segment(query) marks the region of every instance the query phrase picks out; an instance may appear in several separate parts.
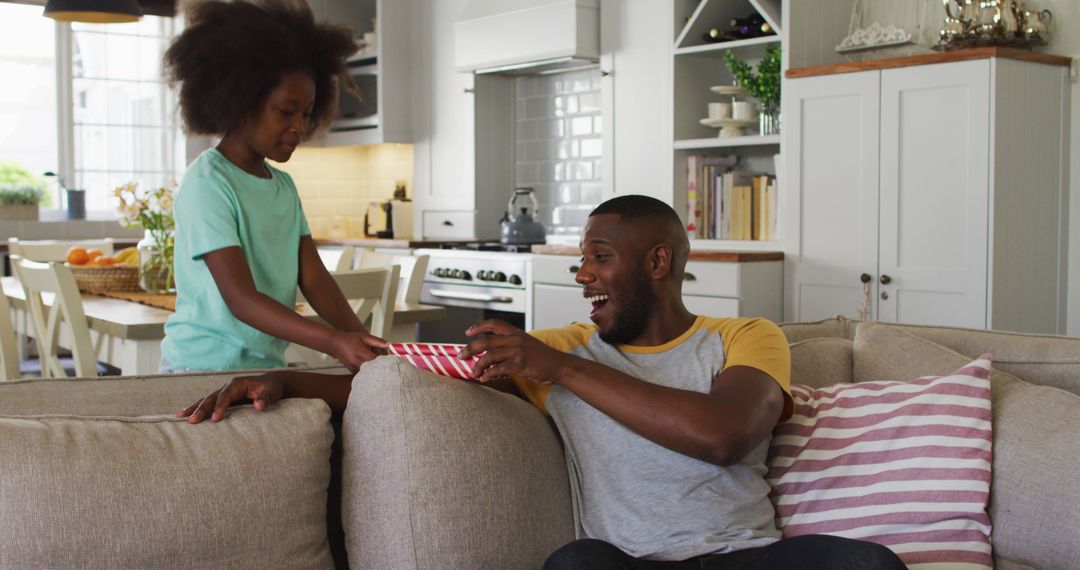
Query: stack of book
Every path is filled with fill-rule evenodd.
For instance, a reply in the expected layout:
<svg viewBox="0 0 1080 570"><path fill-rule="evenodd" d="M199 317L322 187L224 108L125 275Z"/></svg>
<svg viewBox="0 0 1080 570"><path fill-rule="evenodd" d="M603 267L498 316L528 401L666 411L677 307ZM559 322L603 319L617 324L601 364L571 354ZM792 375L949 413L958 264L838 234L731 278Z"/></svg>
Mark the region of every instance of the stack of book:
<svg viewBox="0 0 1080 570"><path fill-rule="evenodd" d="M687 158L687 213L687 235L692 239L758 240L769 241L777 239L777 182L775 176L767 174L758 174L736 167L734 158L692 155Z"/></svg>

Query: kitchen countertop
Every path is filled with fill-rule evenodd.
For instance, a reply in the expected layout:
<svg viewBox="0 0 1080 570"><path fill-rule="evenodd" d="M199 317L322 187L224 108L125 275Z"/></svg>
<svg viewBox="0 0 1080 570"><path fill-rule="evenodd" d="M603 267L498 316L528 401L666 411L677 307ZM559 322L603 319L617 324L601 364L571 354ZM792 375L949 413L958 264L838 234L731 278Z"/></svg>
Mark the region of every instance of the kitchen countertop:
<svg viewBox="0 0 1080 570"><path fill-rule="evenodd" d="M735 262L783 261L783 252L746 252L711 250L691 250L689 260L704 261ZM535 245L532 249L532 253L541 254L577 256L581 255L580 248L576 246L554 245Z"/></svg>
<svg viewBox="0 0 1080 570"><path fill-rule="evenodd" d="M354 238L336 239L318 237L314 238L316 246L344 246L349 245L358 247L379 248L395 248L404 249L427 248L439 248L442 244L451 243L469 243L467 242L455 242L444 240L424 240L404 239Z"/></svg>

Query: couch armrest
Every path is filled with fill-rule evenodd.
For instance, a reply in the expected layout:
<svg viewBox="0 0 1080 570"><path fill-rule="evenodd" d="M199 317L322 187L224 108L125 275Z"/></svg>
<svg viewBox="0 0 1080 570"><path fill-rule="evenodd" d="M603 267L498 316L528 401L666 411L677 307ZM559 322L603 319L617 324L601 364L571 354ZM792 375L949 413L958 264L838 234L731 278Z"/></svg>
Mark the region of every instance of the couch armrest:
<svg viewBox="0 0 1080 570"><path fill-rule="evenodd" d="M351 568L427 569L538 568L552 551L575 538L568 477L563 451L553 428L539 410L523 400L472 383L450 379L417 369L398 358L387 356L365 364L354 381L343 424L342 515Z"/></svg>

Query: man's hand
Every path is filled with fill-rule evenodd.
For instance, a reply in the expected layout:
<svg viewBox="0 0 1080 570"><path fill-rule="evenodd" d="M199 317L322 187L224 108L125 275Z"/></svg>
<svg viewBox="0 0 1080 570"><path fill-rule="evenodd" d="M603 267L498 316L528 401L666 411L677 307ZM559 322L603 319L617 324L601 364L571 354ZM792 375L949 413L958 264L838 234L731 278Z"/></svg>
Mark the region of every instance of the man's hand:
<svg viewBox="0 0 1080 570"><path fill-rule="evenodd" d="M362 364L386 353L388 345L386 341L367 332L358 332L336 331L334 341L335 351L331 354L353 373L357 372Z"/></svg>
<svg viewBox="0 0 1080 570"><path fill-rule="evenodd" d="M466 330L466 335L473 337L481 335L478 339L471 342L459 353L458 358L465 360L478 354L485 353L474 366L473 377L482 382L486 382L515 375L521 375L531 380L548 384L556 383L561 369L569 355L553 349L520 329L500 320L490 319L475 325Z"/></svg>
<svg viewBox="0 0 1080 570"><path fill-rule="evenodd" d="M251 399L256 410L264 410L282 397L284 389L282 380L274 377L273 372L256 376L239 376L232 379L227 385L203 398L177 413L177 417L187 417L189 423L194 424L199 423L208 417L214 422L220 421L224 416L226 409L234 403L246 399Z"/></svg>

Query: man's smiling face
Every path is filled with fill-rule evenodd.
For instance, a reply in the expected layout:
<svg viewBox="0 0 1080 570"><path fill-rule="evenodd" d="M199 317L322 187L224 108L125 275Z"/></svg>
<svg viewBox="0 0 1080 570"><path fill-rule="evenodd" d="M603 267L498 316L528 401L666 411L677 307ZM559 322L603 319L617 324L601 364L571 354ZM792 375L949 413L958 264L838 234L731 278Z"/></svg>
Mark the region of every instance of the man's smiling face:
<svg viewBox="0 0 1080 570"><path fill-rule="evenodd" d="M583 233L581 244L583 258L575 280L584 287L583 295L594 305L589 317L597 326L601 339L611 344L630 343L644 331L656 303L657 297L645 266L645 251L631 228L620 225L618 214L601 214L590 217Z"/></svg>

